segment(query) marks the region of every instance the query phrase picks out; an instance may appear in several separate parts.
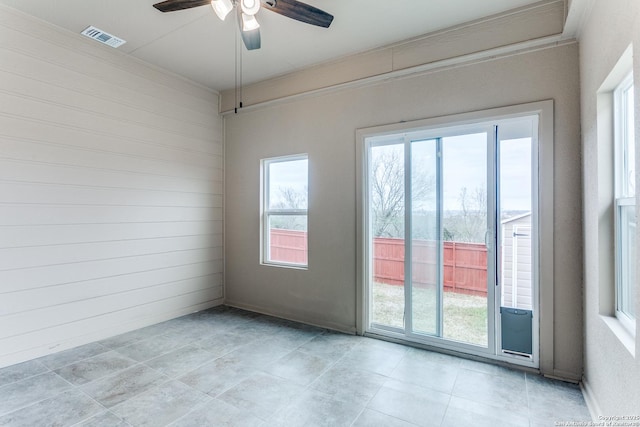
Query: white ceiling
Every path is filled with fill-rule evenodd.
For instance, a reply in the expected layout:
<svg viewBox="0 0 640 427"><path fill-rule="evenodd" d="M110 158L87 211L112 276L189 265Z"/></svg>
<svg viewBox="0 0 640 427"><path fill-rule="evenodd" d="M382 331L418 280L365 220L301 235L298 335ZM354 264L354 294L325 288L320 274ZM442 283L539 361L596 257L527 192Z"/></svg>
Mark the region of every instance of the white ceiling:
<svg viewBox="0 0 640 427"><path fill-rule="evenodd" d="M251 51L242 50L243 83L250 83L283 74L315 64L361 52L532 3L539 0L308 0L304 1L335 16L330 29L320 28L298 22L264 9L256 16L261 24L262 49ZM235 83L235 63L236 21L229 16L225 22L220 21L210 7L206 6L163 14L151 6L159 0L0 0L0 2L77 33L91 25L128 41L119 50L216 90L231 89Z"/></svg>

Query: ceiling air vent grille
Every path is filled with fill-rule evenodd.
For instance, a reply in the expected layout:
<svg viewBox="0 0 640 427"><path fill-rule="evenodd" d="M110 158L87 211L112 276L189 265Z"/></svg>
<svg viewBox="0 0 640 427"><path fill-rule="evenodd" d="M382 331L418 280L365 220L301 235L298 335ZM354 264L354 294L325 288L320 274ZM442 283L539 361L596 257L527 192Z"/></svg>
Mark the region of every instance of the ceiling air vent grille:
<svg viewBox="0 0 640 427"><path fill-rule="evenodd" d="M83 30L81 34L114 48L116 48L126 43L126 41L103 31L93 26L90 26Z"/></svg>

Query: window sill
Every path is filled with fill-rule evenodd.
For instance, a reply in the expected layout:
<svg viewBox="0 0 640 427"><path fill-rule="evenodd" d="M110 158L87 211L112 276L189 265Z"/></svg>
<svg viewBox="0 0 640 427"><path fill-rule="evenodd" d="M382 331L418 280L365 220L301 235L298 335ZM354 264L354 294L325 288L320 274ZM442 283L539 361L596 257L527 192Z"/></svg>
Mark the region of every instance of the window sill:
<svg viewBox="0 0 640 427"><path fill-rule="evenodd" d="M295 270L301 270L306 271L309 269L308 265L290 264L285 263L269 262L261 262L262 267L263 266L272 267L276 267Z"/></svg>
<svg viewBox="0 0 640 427"><path fill-rule="evenodd" d="M632 356L635 358L635 337L631 333L616 317L608 316L600 316L604 322Z"/></svg>

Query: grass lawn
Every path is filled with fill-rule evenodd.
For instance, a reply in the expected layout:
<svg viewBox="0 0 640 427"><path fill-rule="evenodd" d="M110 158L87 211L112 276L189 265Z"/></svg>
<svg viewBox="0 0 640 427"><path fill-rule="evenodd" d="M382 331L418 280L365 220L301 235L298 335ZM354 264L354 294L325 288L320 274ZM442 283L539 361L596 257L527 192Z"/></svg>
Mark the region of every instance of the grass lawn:
<svg viewBox="0 0 640 427"><path fill-rule="evenodd" d="M487 301L485 297L445 292L443 297L444 311L444 317L443 334L444 338L483 346L487 346ZM402 328L404 321L404 287L400 285L391 285L380 283L375 283L373 289L373 322ZM430 334L436 334L436 293L434 288L415 288L413 292L413 325L415 331Z"/></svg>

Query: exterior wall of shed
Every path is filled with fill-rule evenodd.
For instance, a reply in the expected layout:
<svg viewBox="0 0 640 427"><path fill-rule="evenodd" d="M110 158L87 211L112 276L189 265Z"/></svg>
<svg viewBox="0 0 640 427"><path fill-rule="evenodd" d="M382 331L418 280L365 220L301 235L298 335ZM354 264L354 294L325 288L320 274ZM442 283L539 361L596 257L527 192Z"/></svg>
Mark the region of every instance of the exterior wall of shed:
<svg viewBox="0 0 640 427"><path fill-rule="evenodd" d="M531 216L526 217L503 223L502 226L502 285L503 289L502 302L502 306L531 310L533 306L532 271L532 261ZM514 278L514 241L517 242L516 265L516 277ZM520 228L519 234L528 234L530 237L522 236L514 237L514 230ZM514 301L513 287L514 279L517 283L517 287L516 300Z"/></svg>

